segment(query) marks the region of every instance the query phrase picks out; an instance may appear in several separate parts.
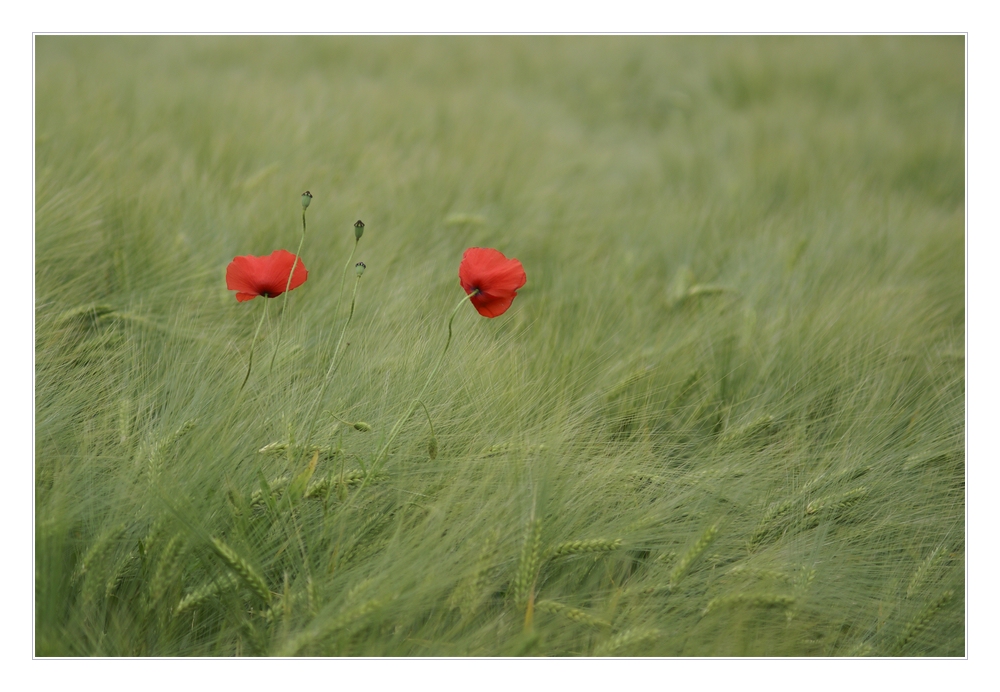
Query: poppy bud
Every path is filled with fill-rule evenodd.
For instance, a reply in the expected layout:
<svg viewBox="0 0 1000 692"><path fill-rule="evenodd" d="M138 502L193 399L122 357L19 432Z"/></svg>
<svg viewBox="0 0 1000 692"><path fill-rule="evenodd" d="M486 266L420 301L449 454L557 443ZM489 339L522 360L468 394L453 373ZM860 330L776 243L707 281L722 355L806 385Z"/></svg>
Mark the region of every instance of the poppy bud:
<svg viewBox="0 0 1000 692"><path fill-rule="evenodd" d="M363 234L365 225L360 219L354 224L355 230L355 235L357 240L360 240Z"/></svg>
<svg viewBox="0 0 1000 692"><path fill-rule="evenodd" d="M307 208L309 205L313 196L310 191L306 190L301 197L301 202L303 209Z"/></svg>
<svg viewBox="0 0 1000 692"><path fill-rule="evenodd" d="M354 429L363 432L371 432L371 426L365 422L360 421L353 424Z"/></svg>
<svg viewBox="0 0 1000 692"><path fill-rule="evenodd" d="M438 448L437 439L433 437L429 440L427 449L429 458L432 460L436 459Z"/></svg>
<svg viewBox="0 0 1000 692"><path fill-rule="evenodd" d="M360 278L363 274L366 268L365 262L358 262L355 266L356 275Z"/></svg>

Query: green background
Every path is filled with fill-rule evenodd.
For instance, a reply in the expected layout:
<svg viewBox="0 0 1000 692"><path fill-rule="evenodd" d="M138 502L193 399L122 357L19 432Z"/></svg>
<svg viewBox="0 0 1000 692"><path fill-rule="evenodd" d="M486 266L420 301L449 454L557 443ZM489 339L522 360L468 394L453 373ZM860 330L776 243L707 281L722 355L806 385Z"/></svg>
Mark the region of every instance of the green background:
<svg viewBox="0 0 1000 692"><path fill-rule="evenodd" d="M964 38L960 36L38 37L35 42L36 655L631 655L964 656ZM359 480L424 385L443 346L463 250L490 246L523 262L528 280L509 312L493 321L460 309L445 362L391 445L382 474ZM271 304L246 390L238 391L264 298L237 305L223 278L232 257L298 247L304 189L314 194L301 255L310 279ZM359 217L367 226L353 259L367 262L341 363L324 389L324 376L348 315L340 280ZM360 433L322 411L373 427ZM439 451L429 459L430 417ZM310 477L311 444L322 450Z"/></svg>

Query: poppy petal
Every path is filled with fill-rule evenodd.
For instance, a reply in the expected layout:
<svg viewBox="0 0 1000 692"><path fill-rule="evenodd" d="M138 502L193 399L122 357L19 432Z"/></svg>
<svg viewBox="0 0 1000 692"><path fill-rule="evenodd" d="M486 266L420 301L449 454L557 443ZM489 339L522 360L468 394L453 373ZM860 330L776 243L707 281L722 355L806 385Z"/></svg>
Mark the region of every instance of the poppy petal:
<svg viewBox="0 0 1000 692"><path fill-rule="evenodd" d="M277 250L269 255L261 257L248 255L235 257L228 266L226 276L227 288L238 292L236 297L239 302L250 300L256 296L275 297L285 292L286 285L291 289L296 288L306 281L308 272L301 260L297 260L295 255L285 250ZM293 278L289 284L289 273Z"/></svg>
<svg viewBox="0 0 1000 692"><path fill-rule="evenodd" d="M486 317L495 317L501 315L510 307L517 290L526 283L526 275L520 262L515 259L509 259L497 250L490 248L470 248L465 251L459 270L460 283L465 291L470 294L479 291L471 300L478 311Z"/></svg>
<svg viewBox="0 0 1000 692"><path fill-rule="evenodd" d="M484 281L489 285L489 291L493 293L508 292L512 292L522 287L526 282L526 276L521 263L516 260L509 260L506 264L493 267L489 270Z"/></svg>
<svg viewBox="0 0 1000 692"><path fill-rule="evenodd" d="M297 260L295 255L285 250L277 250L265 258L266 262L261 268L260 282L261 294L265 293L272 298L285 292L286 285L293 289L304 283L307 277L307 271L301 260ZM292 281L289 285L289 276L292 272ZM293 274L293 263L295 267Z"/></svg>
<svg viewBox="0 0 1000 692"><path fill-rule="evenodd" d="M258 259L251 256L238 256L228 265L226 275L226 282L228 290L235 290L249 293L258 294L257 285L254 279L255 273L253 260Z"/></svg>
<svg viewBox="0 0 1000 692"><path fill-rule="evenodd" d="M466 290L471 292L470 286L481 282L491 267L506 262L507 258L496 249L474 247L465 250L459 269L460 280Z"/></svg>
<svg viewBox="0 0 1000 692"><path fill-rule="evenodd" d="M482 294L474 296L470 299L473 305L481 315L491 318L497 317L501 315L509 308L516 294L512 294L502 297L495 297Z"/></svg>

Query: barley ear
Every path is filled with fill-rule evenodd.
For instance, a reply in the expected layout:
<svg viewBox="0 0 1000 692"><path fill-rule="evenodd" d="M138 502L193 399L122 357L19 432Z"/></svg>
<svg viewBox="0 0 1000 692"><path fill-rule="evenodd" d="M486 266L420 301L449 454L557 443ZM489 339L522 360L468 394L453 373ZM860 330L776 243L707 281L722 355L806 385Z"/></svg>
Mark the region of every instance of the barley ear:
<svg viewBox="0 0 1000 692"><path fill-rule="evenodd" d="M315 451L307 467L290 482L288 489L288 497L293 504L305 496L310 481L316 469L320 456L319 451Z"/></svg>
<svg viewBox="0 0 1000 692"><path fill-rule="evenodd" d="M175 535L167 543L161 552L151 579L149 589L151 610L163 599L171 585L178 577L180 573L181 559L184 545L180 536Z"/></svg>
<svg viewBox="0 0 1000 692"><path fill-rule="evenodd" d="M767 510L754 531L749 540L749 545L750 549L756 548L774 530L776 521L786 515L792 508L794 503L790 499L785 501L771 505Z"/></svg>
<svg viewBox="0 0 1000 692"><path fill-rule="evenodd" d="M290 639L278 654L280 656L294 656L311 644L319 641L358 622L394 599L395 595L385 599L375 598L362 603L357 607L343 611L333 619L312 626Z"/></svg>
<svg viewBox="0 0 1000 692"><path fill-rule="evenodd" d="M79 561L73 574L74 578L79 578L85 576L91 568L105 557L107 553L111 551L121 539L124 534L127 527L123 522L110 531L105 533L96 540Z"/></svg>
<svg viewBox="0 0 1000 692"><path fill-rule="evenodd" d="M938 611L942 608L950 601L954 594L953 590L948 590L941 595L937 600L929 604L920 611L904 628L894 647L894 651L898 652L923 631Z"/></svg>
<svg viewBox="0 0 1000 692"><path fill-rule="evenodd" d="M739 446L766 440L777 431L778 426L772 415L763 415L752 422L727 432L720 437L718 444L723 450L731 450Z"/></svg>
<svg viewBox="0 0 1000 692"><path fill-rule="evenodd" d="M543 555L544 559L552 559L568 555L599 552L608 552L620 548L623 543L622 539L595 539L572 541L562 543L554 545L547 549Z"/></svg>
<svg viewBox="0 0 1000 692"><path fill-rule="evenodd" d="M573 621L592 626L610 628L611 626L610 622L591 615L582 610L574 608L549 600L540 600L536 602L535 606L538 611L554 613L565 617Z"/></svg>
<svg viewBox="0 0 1000 692"><path fill-rule="evenodd" d="M653 641L660 637L660 631L650 628L634 628L625 630L613 636L609 640L595 648L593 655L597 657L613 656L618 652L630 646L641 643Z"/></svg>
<svg viewBox="0 0 1000 692"><path fill-rule="evenodd" d="M539 565L539 553L541 533L541 520L532 518L528 524L514 582L514 602L520 607L530 605L533 595L533 591Z"/></svg>
<svg viewBox="0 0 1000 692"><path fill-rule="evenodd" d="M717 534L718 524L711 525L693 546L682 556L675 566L670 575L670 584L671 590L675 589L686 575L692 565L698 557L702 555L715 539Z"/></svg>
<svg viewBox="0 0 1000 692"><path fill-rule="evenodd" d="M928 575L930 574L939 558L943 553L944 544L941 544L932 551L919 565L912 576L906 592L906 597L911 598L923 585Z"/></svg>
<svg viewBox="0 0 1000 692"><path fill-rule="evenodd" d="M483 598L487 583L487 579L496 551L496 544L499 537L495 529L487 535L483 542L473 570L470 574L459 582L449 599L449 608L459 610L464 617L470 617L477 611Z"/></svg>
<svg viewBox="0 0 1000 692"><path fill-rule="evenodd" d="M704 614L724 608L738 606L749 606L761 608L780 608L789 609L795 602L795 597L779 594L760 594L739 593L711 599L702 613Z"/></svg>
<svg viewBox="0 0 1000 692"><path fill-rule="evenodd" d="M185 595L174 610L174 615L179 615L198 606L209 598L215 595L236 587L241 582L238 578L231 574L227 574L219 579L206 583Z"/></svg>
<svg viewBox="0 0 1000 692"><path fill-rule="evenodd" d="M218 539L213 537L210 542L216 553L231 570L255 593L269 605L271 601L271 594L264 580L251 565L230 547Z"/></svg>

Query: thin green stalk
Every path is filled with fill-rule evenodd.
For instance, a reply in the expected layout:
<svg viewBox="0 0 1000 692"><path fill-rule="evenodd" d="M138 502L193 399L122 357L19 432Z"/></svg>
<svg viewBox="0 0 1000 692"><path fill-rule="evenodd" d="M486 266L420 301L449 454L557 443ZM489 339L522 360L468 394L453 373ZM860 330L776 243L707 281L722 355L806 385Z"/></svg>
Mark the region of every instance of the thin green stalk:
<svg viewBox="0 0 1000 692"><path fill-rule="evenodd" d="M364 488L370 477L378 472L380 462L384 461L390 447L399 433L403 425L409 418L424 395L429 385L433 381L450 345L452 338L452 325L456 314L463 304L474 296L478 294L478 289L462 298L451 314L448 323L448 334L445 346L418 396L412 401L406 412L397 422L392 429L387 440L372 462L372 472L366 475L358 489L359 492Z"/></svg>
<svg viewBox="0 0 1000 692"><path fill-rule="evenodd" d="M310 425L306 440L307 447L315 428L316 416L321 408L324 395L330 379L334 373L339 349L345 335L348 326L353 316L358 285L361 277L358 277L353 291L350 315L344 324L334 352L319 395L310 418ZM342 303L347 270L350 266L361 238L356 234L356 240L343 271L340 293L334 313L334 319L339 314Z"/></svg>
<svg viewBox="0 0 1000 692"><path fill-rule="evenodd" d="M324 411L324 413L328 413L332 417L341 423L345 425L353 427L353 423L345 420L331 411Z"/></svg>
<svg viewBox="0 0 1000 692"><path fill-rule="evenodd" d="M423 402L418 400L417 402L423 408L430 430L430 439L428 443L428 455L431 460L436 459L437 449L437 442L433 427L432 419L426 406Z"/></svg>
<svg viewBox="0 0 1000 692"><path fill-rule="evenodd" d="M299 245L295 255L294 261L286 283L282 308L279 317L275 347L270 364L269 371L269 375L273 370L274 363L281 341L281 328L287 305L287 301L291 282L298 262L306 233L306 209L302 210L302 232Z"/></svg>
<svg viewBox="0 0 1000 692"><path fill-rule="evenodd" d="M418 400L416 402L424 409L427 420L429 425L431 438L435 438L433 426L430 414L425 404L422 401Z"/></svg>
<svg viewBox="0 0 1000 692"><path fill-rule="evenodd" d="M350 266L356 251L360 238L356 238L355 246L354 246L345 266L342 275L342 279L340 293L334 315L334 320L338 316L341 308L344 291L344 285L346 281L346 277L347 271ZM353 309L353 301L352 303L352 311Z"/></svg>
<svg viewBox="0 0 1000 692"><path fill-rule="evenodd" d="M269 300L264 296L264 307L260 321L259 321L252 340L249 357L247 373L240 387L240 393L243 390L248 380L251 373L253 355L256 342L263 323L267 315Z"/></svg>
<svg viewBox="0 0 1000 692"><path fill-rule="evenodd" d="M353 317L356 303L356 296L361 277L357 276L352 298L350 313L342 328L340 336L334 349L332 357L319 394L310 417L310 425L305 442L305 447L307 449L314 432L318 413L321 409L326 390L339 362L338 355L348 327Z"/></svg>

